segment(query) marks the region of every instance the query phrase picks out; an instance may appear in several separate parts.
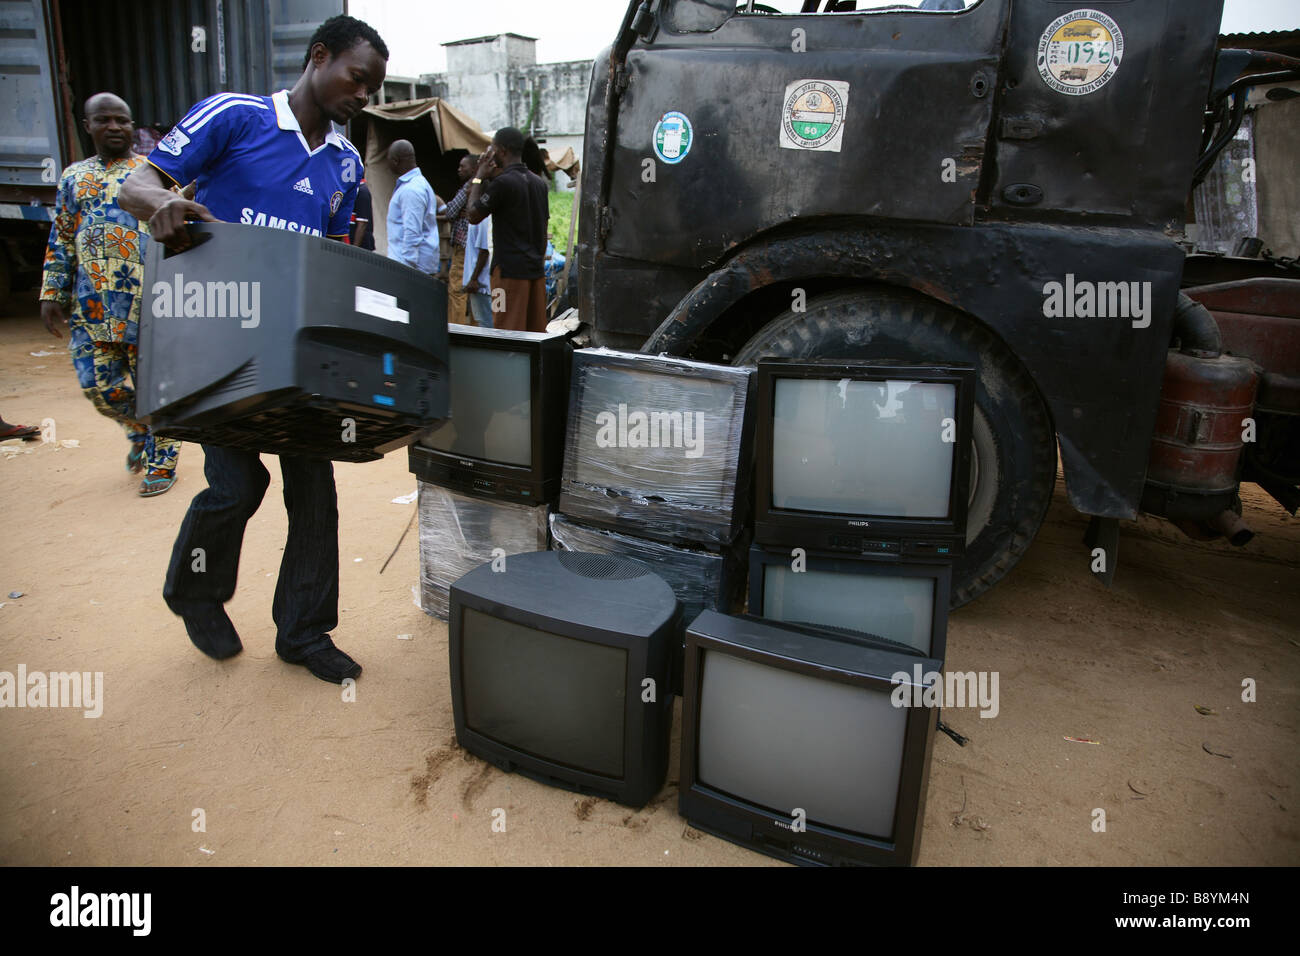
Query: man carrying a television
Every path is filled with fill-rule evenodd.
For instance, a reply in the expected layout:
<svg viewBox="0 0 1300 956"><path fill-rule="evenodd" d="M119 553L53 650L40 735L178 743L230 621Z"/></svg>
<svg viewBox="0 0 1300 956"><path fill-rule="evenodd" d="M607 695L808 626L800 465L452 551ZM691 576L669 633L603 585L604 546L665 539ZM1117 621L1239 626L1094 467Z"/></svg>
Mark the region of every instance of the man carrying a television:
<svg viewBox="0 0 1300 956"><path fill-rule="evenodd" d="M263 96L221 92L195 106L127 180L121 192L121 207L150 225L151 234L173 251L188 249L192 242L185 223L192 220L285 224L340 240L345 237L363 167L360 155L330 124L346 122L363 108L385 79L388 50L380 36L366 23L342 14L326 21L311 36L302 74L291 90ZM233 596L245 525L260 504L270 479L257 453L204 444L206 489L193 499L176 540L163 591L169 607L182 618L191 641L211 658L226 659L240 652L243 644L222 605ZM271 613L277 625L276 652L285 662L302 665L318 678L336 683L359 675L362 667L334 645L328 633L337 626L339 568L336 491L331 461L280 456L289 529ZM168 186L199 180L194 201L171 192ZM237 323L229 334L241 334Z"/></svg>

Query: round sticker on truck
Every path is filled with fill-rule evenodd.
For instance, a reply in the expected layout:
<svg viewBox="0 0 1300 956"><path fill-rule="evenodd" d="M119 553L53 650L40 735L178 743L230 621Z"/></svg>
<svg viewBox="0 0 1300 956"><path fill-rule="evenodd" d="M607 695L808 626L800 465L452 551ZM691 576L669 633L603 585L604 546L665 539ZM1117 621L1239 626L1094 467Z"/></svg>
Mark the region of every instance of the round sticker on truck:
<svg viewBox="0 0 1300 956"><path fill-rule="evenodd" d="M655 153L662 162L675 165L685 159L692 145L693 131L689 119L680 112L672 111L664 114L655 126L652 137Z"/></svg>
<svg viewBox="0 0 1300 956"><path fill-rule="evenodd" d="M1124 52L1123 36L1116 22L1105 14L1093 9L1080 9L1061 16L1052 22L1041 35L1037 56L1037 68L1044 82L1058 92L1070 95L1083 95L1091 93L1104 86L1117 71Z"/></svg>
<svg viewBox="0 0 1300 956"><path fill-rule="evenodd" d="M842 81L806 79L794 81L786 86L779 143L780 147L816 151L840 152L850 84Z"/></svg>

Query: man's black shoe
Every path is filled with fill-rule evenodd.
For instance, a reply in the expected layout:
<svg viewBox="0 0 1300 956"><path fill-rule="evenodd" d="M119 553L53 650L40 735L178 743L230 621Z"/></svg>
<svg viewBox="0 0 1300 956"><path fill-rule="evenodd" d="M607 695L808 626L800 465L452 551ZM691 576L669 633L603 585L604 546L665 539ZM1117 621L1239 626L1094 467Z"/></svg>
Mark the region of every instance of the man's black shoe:
<svg viewBox="0 0 1300 956"><path fill-rule="evenodd" d="M357 678L362 672L361 666L345 653L336 647L331 646L315 652L299 660L285 662L304 666L319 679L340 685L346 678Z"/></svg>
<svg viewBox="0 0 1300 956"><path fill-rule="evenodd" d="M174 605L171 609L182 617L187 633L193 644L205 654L217 660L225 660L242 652L242 643L222 605L215 603L202 603L185 605Z"/></svg>

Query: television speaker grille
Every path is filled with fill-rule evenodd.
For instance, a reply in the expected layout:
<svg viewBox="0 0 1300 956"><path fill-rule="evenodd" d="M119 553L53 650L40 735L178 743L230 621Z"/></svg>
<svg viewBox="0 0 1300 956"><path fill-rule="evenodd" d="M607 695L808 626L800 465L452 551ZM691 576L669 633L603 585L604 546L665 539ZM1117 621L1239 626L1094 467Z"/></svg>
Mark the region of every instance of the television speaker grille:
<svg viewBox="0 0 1300 956"><path fill-rule="evenodd" d="M630 580L650 573L648 568L638 562L631 560L612 556L562 551L557 553L558 560L565 569L587 578L611 580Z"/></svg>

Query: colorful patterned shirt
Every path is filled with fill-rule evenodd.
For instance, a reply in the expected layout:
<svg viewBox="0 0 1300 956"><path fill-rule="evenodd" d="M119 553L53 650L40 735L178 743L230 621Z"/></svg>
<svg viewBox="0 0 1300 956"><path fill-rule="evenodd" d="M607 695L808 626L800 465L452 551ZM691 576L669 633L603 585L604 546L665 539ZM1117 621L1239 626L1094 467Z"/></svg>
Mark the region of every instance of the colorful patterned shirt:
<svg viewBox="0 0 1300 956"><path fill-rule="evenodd" d="M146 163L145 158L134 154L106 163L98 155L66 167L56 194L55 215L48 242L40 300L57 302L71 309L70 324L83 326L93 341L136 343L145 246L148 242L148 226L120 208L118 199L122 184L132 171Z"/></svg>

